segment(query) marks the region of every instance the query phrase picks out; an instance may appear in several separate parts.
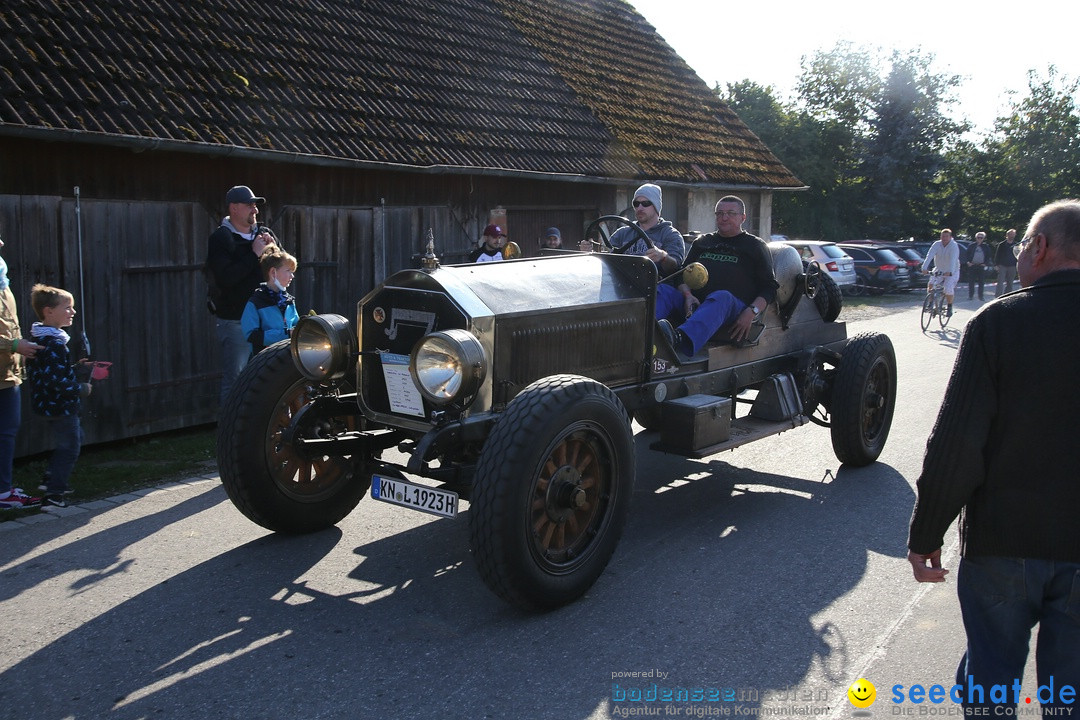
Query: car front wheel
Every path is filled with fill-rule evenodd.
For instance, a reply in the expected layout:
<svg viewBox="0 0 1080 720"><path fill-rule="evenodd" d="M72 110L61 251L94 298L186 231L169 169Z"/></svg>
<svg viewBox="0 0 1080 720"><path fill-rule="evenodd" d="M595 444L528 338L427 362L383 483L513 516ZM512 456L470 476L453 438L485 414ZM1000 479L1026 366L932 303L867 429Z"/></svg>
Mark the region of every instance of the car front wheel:
<svg viewBox="0 0 1080 720"><path fill-rule="evenodd" d="M604 385L580 376L558 375L536 381L514 398L493 429L477 465L470 511L470 544L481 576L491 590L508 602L530 611L551 609L573 601L586 592L603 572L618 542L627 517L635 473L635 458L630 422L620 401Z"/></svg>
<svg viewBox="0 0 1080 720"><path fill-rule="evenodd" d="M218 466L222 481L230 500L250 520L272 531L291 533L313 532L334 525L354 509L370 485L370 477L358 474L352 459L341 456L303 454L286 440L286 432L298 412L311 401L317 390L313 383L303 378L293 363L287 339L269 347L252 359L240 374L228 398L219 424L217 448ZM319 423L319 432L327 436L354 428L354 417L322 418Z"/></svg>

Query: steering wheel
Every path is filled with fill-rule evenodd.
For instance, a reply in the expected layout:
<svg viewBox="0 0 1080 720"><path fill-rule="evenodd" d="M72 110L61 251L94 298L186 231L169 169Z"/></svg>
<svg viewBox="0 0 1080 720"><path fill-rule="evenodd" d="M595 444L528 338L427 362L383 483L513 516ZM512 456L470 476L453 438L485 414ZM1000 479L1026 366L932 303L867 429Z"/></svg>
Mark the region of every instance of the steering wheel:
<svg viewBox="0 0 1080 720"><path fill-rule="evenodd" d="M619 215L604 215L592 221L587 227L583 238L588 239L594 231L599 235L601 246L609 248L612 253L623 254L640 239L644 241L650 249L655 249L655 243L640 227L624 217ZM610 235L606 233L606 229L600 226L607 222L613 222L633 228L638 235L621 246L616 248L610 242Z"/></svg>

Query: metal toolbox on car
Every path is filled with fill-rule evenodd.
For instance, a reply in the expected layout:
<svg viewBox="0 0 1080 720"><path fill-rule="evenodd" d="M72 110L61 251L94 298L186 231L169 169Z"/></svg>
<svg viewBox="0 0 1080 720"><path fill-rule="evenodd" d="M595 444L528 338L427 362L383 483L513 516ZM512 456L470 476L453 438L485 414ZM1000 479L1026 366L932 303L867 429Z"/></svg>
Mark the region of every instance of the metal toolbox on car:
<svg viewBox="0 0 1080 720"><path fill-rule="evenodd" d="M662 406L663 423L661 429L661 441L665 446L693 451L727 441L731 431L731 399L710 395L697 394L664 402Z"/></svg>

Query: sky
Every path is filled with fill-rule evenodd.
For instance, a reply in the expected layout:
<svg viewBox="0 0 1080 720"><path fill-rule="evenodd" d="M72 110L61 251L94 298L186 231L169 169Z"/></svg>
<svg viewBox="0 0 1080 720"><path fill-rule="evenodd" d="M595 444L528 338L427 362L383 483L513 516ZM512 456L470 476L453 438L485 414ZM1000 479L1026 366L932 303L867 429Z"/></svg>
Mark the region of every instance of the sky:
<svg viewBox="0 0 1080 720"><path fill-rule="evenodd" d="M871 49L883 48L886 59L894 48L904 51L915 49L934 56L933 72L959 75L963 78L952 117L969 119L980 134L990 131L995 118L1010 111L1008 89L1027 95L1029 68L1045 79L1050 63L1070 79L1080 76L1080 49L1077 42L1080 25L1080 4L1072 0L1026 0L1016 3L963 0L911 0L887 4L848 0L791 1L785 0L734 5L713 0L629 0L710 87L748 79L762 85L773 85L779 100L790 100L801 69L800 59L819 50L831 50L840 39Z"/></svg>

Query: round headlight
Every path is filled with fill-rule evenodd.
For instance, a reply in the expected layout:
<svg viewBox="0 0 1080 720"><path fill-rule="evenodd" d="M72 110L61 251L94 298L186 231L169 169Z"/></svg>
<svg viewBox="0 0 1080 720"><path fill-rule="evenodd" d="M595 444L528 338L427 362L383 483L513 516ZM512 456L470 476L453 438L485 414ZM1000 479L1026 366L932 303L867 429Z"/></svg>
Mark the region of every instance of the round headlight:
<svg viewBox="0 0 1080 720"><path fill-rule="evenodd" d="M487 376L487 359L479 340L465 330L453 329L433 333L426 336L414 347L411 358L410 371L423 396L431 402L440 405L462 400L474 396Z"/></svg>
<svg viewBox="0 0 1080 720"><path fill-rule="evenodd" d="M347 320L339 315L327 314L302 317L291 332L291 350L295 365L306 378L320 382L338 380L355 367L355 338Z"/></svg>

